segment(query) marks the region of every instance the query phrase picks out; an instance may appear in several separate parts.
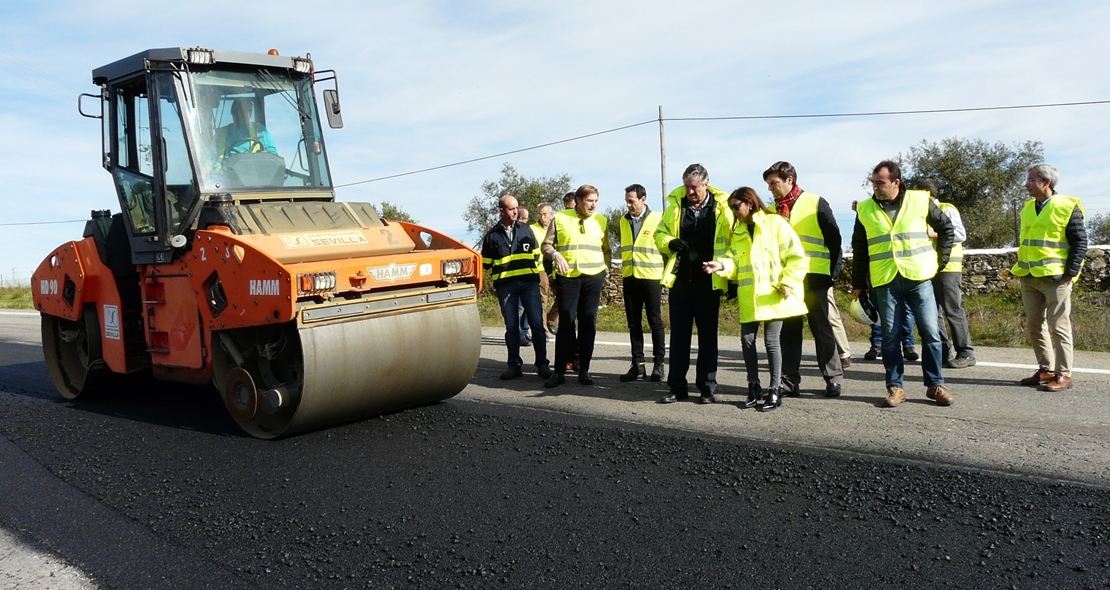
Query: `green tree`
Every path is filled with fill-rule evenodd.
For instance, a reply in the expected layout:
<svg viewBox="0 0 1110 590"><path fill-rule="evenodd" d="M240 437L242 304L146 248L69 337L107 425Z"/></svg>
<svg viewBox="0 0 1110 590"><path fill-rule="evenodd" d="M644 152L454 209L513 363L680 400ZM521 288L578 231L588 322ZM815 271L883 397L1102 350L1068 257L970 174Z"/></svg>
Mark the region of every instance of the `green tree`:
<svg viewBox="0 0 1110 590"><path fill-rule="evenodd" d="M897 159L902 167L904 180L909 186L919 179L930 178L937 183L941 200L953 203L959 210L968 235L965 248L987 248L1007 246L1016 244L1020 227L1019 213L1028 197L1024 185L1028 168L1043 160L1043 145L1038 141L1029 141L1007 145L1001 142L991 144L980 139L963 139L952 137L935 143L924 140L908 149L908 153L899 155Z"/></svg>
<svg viewBox="0 0 1110 590"><path fill-rule="evenodd" d="M403 221L413 223L417 223L417 221L406 211L399 205L395 205L386 201L382 201L380 205L380 217L390 220Z"/></svg>
<svg viewBox="0 0 1110 590"><path fill-rule="evenodd" d="M1089 243L1095 245L1110 244L1110 213L1098 213L1086 219Z"/></svg>
<svg viewBox="0 0 1110 590"><path fill-rule="evenodd" d="M536 219L538 206L542 203L548 203L556 210L562 209L562 196L571 191L571 177L565 173L552 177L525 177L518 173L510 163L506 162L501 169L501 177L496 181L485 181L481 187L481 194L473 197L462 216L467 223L468 232L483 234L499 220L498 201L502 196L511 194L517 198L519 205L527 208Z"/></svg>

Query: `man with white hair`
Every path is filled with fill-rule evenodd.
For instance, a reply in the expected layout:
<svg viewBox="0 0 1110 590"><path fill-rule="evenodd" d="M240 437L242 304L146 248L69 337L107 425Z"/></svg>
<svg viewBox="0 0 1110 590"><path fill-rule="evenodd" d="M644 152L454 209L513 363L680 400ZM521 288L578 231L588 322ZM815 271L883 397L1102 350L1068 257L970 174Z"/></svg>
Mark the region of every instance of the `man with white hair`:
<svg viewBox="0 0 1110 590"><path fill-rule="evenodd" d="M723 255L728 248L734 216L728 207L728 193L708 184L709 174L702 164L690 164L683 173L683 185L667 195L665 211L654 233L655 243L662 254L668 258L661 281L662 285L670 289L668 297L671 332L668 385L669 393L660 399L660 403L672 403L689 398L688 374L691 358L692 334L696 325L698 334L698 349L694 383L700 394L699 403L707 404L716 402L718 355L718 322L721 296L730 288L728 280L717 274L706 274L701 266Z"/></svg>
<svg viewBox="0 0 1110 590"><path fill-rule="evenodd" d="M1011 270L1012 275L1020 277L1027 330L1038 362L1038 372L1020 381L1021 385L1040 386L1043 391L1057 392L1072 389L1073 344L1070 317L1070 298L1075 279L1079 276L1086 254L1088 244L1084 221L1084 210L1078 198L1059 194L1054 191L1060 176L1055 168L1046 164L1037 164L1028 170L1025 188L1033 198L1026 203L1022 211L1018 260Z"/></svg>

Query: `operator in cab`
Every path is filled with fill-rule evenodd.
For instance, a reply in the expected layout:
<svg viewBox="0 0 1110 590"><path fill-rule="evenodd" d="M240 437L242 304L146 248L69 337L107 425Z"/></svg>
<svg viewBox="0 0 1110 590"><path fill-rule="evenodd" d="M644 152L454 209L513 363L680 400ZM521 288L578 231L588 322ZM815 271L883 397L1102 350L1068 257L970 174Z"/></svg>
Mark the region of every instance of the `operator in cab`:
<svg viewBox="0 0 1110 590"><path fill-rule="evenodd" d="M217 156L220 160L244 153L254 153L265 151L277 155L277 150L269 133L261 123L252 121L253 109L253 103L250 98L240 97L233 100L231 111L232 117L232 124L221 127L217 130Z"/></svg>

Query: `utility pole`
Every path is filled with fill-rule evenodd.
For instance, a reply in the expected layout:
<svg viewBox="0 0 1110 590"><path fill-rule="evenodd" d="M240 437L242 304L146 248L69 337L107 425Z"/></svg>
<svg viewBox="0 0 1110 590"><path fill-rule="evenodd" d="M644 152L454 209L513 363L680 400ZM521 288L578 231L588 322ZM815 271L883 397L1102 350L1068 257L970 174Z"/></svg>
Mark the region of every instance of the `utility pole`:
<svg viewBox="0 0 1110 590"><path fill-rule="evenodd" d="M666 200L667 194L666 167L665 141L664 132L663 105L659 105L658 109L658 113L660 140L660 150L661 154L660 158L661 166L661 211L665 210L667 204Z"/></svg>

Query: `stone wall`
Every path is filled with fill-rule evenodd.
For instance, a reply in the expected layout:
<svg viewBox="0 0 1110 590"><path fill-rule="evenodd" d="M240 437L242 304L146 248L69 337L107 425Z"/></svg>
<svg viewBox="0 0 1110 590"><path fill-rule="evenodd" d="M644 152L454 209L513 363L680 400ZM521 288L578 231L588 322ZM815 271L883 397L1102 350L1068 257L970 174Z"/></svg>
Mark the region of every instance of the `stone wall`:
<svg viewBox="0 0 1110 590"><path fill-rule="evenodd" d="M1010 270L1016 262L1016 248L1004 249L978 250L964 250L964 270L963 293L968 294L995 294L1019 287L1018 278L1011 274ZM1087 257L1079 283L1082 288L1094 291L1110 291L1110 263L1107 246L1095 246L1088 249ZM845 265L838 282L838 289L851 290L851 254L845 255Z"/></svg>
<svg viewBox="0 0 1110 590"><path fill-rule="evenodd" d="M1016 262L1016 249L965 250L963 290L965 294L993 294L1019 288L1018 279L1009 271ZM1110 246L1095 246L1089 248L1083 272L1079 282L1081 287L1094 291L1110 291ZM621 286L621 264L617 259L613 264L602 297L602 305L623 305L623 296ZM837 282L838 290L851 291L851 254L845 256L844 268Z"/></svg>

